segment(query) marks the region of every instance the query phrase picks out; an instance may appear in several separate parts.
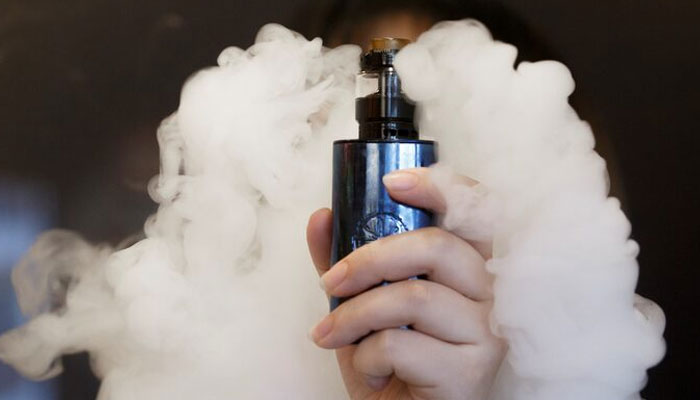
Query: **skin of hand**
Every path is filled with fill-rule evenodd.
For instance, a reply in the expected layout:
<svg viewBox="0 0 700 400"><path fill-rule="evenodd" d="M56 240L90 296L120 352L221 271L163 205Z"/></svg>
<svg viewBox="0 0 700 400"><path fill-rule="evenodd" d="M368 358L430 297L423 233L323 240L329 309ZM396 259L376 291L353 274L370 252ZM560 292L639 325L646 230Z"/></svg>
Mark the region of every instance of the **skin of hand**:
<svg viewBox="0 0 700 400"><path fill-rule="evenodd" d="M485 260L490 257L490 244L481 243L474 245L451 233L436 227L431 227L382 238L359 248L329 269L332 226L332 214L330 209L320 209L311 215L307 228L307 239L312 259L321 278L321 285L329 296L352 297L320 321L310 332L312 340L322 348L335 349L343 379L351 399L460 399L479 400L487 398L506 351L505 343L490 332L489 315L492 306L492 276L485 269ZM384 183L393 199L402 203L431 210L439 214L445 212L445 202L437 188L431 183L428 170L423 168L396 171L384 177ZM405 280L417 275L426 275L426 280ZM475 181L465 177L460 177L467 185L475 185ZM384 286L376 286L383 281L395 282ZM410 325L413 329L399 329ZM363 338L359 344L352 344Z"/></svg>

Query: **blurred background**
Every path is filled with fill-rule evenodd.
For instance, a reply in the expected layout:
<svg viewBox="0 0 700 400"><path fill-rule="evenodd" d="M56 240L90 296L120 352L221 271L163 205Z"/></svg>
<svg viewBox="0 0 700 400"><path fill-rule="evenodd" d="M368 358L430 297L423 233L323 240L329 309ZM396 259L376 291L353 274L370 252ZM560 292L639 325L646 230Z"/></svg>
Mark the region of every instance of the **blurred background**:
<svg viewBox="0 0 700 400"><path fill-rule="evenodd" d="M371 36L388 32L416 34L438 20L474 17L486 23L496 38L519 46L522 60L557 59L569 66L578 85L572 102L582 117L592 124L601 154L609 161L614 194L623 199L624 207L633 225L633 237L641 244L639 293L658 302L666 312L668 352L665 360L650 372L650 382L643 395L648 399L698 399L698 322L700 281L697 267L699 184L697 118L700 114L697 72L700 62L700 3L696 0L610 0L602 2L546 0L402 1L342 1L272 0L265 2L230 0L187 1L183 0L0 0L0 327L2 331L22 323L10 281L10 270L42 230L56 227L77 230L92 241L117 243L139 233L145 217L156 210L145 190L148 179L158 172L158 151L155 134L159 121L177 109L181 85L193 71L215 64L218 53L227 46L249 47L262 23L278 22L310 36L321 36L332 45L348 42L363 44ZM64 357L65 372L63 376L39 384L26 381L5 365L0 365L0 399L94 399L98 384L89 371L87 356L80 354Z"/></svg>

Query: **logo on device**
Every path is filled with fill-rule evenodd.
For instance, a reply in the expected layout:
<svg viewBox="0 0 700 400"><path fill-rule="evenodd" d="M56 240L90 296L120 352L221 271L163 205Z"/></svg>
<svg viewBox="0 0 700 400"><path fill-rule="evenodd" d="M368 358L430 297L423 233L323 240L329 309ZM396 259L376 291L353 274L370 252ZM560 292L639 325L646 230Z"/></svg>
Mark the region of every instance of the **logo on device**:
<svg viewBox="0 0 700 400"><path fill-rule="evenodd" d="M383 237L408 231L403 221L397 215L385 212L380 212L367 215L363 219L359 221L352 239L353 250L365 244L376 240Z"/></svg>

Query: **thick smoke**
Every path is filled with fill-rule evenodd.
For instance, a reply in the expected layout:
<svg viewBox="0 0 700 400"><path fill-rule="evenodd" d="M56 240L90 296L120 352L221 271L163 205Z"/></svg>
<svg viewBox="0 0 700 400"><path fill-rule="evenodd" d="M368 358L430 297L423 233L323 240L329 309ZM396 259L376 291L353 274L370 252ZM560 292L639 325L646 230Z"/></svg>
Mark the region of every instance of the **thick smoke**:
<svg viewBox="0 0 700 400"><path fill-rule="evenodd" d="M200 71L185 84L178 112L164 121L158 133L161 150L161 174L151 182L151 195L161 206L145 226L146 239L115 253L89 245L71 232L44 233L12 275L23 311L36 318L0 339L0 356L29 377L42 379L61 372L54 360L58 355L88 349L97 373L103 379L100 400L207 399L342 398L344 391L332 353L317 348L307 337L308 329L327 311L327 303L307 254L304 232L309 213L330 201L330 153L332 140L354 136L353 111L354 78L361 49L351 46L323 50L320 39L309 41L275 24L262 28L254 45L247 50L228 48L219 56L219 66Z"/></svg>
<svg viewBox="0 0 700 400"><path fill-rule="evenodd" d="M145 226L146 238L122 251L89 244L73 233L58 231L44 233L12 274L22 311L34 318L25 325L0 337L0 357L30 378L43 379L60 373L59 355L84 350L90 351L95 372L103 379L100 400L167 399L341 398L346 397L332 353L317 349L306 337L307 330L328 308L307 254L303 232L309 213L330 201L330 153L332 140L357 136L353 115L354 80L360 49L351 45L325 50L318 39L309 41L277 25L267 25L249 49L228 48L219 56L219 66L199 72L185 84L179 109L160 127L161 174L152 181L151 194L161 207ZM593 152L593 135L566 102L574 84L565 66L553 62L523 63L514 71L515 47L493 41L483 26L469 21L439 25L400 53L397 66L407 93L421 104L420 127L423 135L439 139L442 163L483 183L473 189L451 184L448 167L434 168L434 178L444 188L449 207L443 225L468 239L483 240L494 235L494 257L488 266L496 276L493 327L511 345L493 397L525 399L634 399L644 383L645 371L663 356L663 312L635 295L637 245L628 239L630 228L615 199L607 199L604 161Z"/></svg>
<svg viewBox="0 0 700 400"><path fill-rule="evenodd" d="M646 369L658 362L664 354L663 329L665 323L662 311L654 303L635 295L638 245L629 239L630 227L617 199L607 197L609 189L604 160L593 151L594 139L589 125L580 119L566 101L575 86L567 67L555 61L524 62L513 68L518 50L508 44L493 41L487 30L476 21L440 23L399 54L396 63L407 94L422 104L419 126L422 133L440 141L442 160L460 173L482 182L473 189L449 184L449 174L438 168L433 175L444 189L448 207L444 225L467 239L483 240L485 233L494 232L493 256L487 267L495 276L494 330L508 341L509 350L494 397L506 399L635 399L646 381Z"/></svg>

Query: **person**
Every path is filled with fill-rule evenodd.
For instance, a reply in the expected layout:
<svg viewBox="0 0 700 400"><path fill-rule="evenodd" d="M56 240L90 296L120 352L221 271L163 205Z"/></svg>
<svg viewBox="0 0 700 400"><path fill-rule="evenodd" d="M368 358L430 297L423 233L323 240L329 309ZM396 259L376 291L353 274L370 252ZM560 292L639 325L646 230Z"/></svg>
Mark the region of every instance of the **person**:
<svg viewBox="0 0 700 400"><path fill-rule="evenodd" d="M383 238L361 247L333 266L329 266L331 240L332 210L320 209L310 216L307 228L308 247L323 288L329 296L354 296L321 320L311 331L312 340L320 347L334 350L350 399L484 399L488 397L507 349L506 343L492 332L489 326L489 316L493 303L492 277L485 269L485 262L490 256L490 245L471 243L439 228L427 228ZM322 19L326 23L308 36L320 35L330 48L347 42L364 47L374 37L399 37L413 40L440 20L472 18L478 19L491 29L495 39L515 44L519 50L518 61L557 58L526 26L507 14L506 10L492 3L464 2L458 8L442 2L381 0L371 1L337 1ZM389 193L396 201L442 213L446 203L431 181L427 169L394 171L383 179ZM609 141L601 141L604 157L611 159ZM426 280L405 280L420 274L428 275ZM467 184L474 184L469 177L461 177ZM385 286L379 284L384 281L396 282Z"/></svg>

